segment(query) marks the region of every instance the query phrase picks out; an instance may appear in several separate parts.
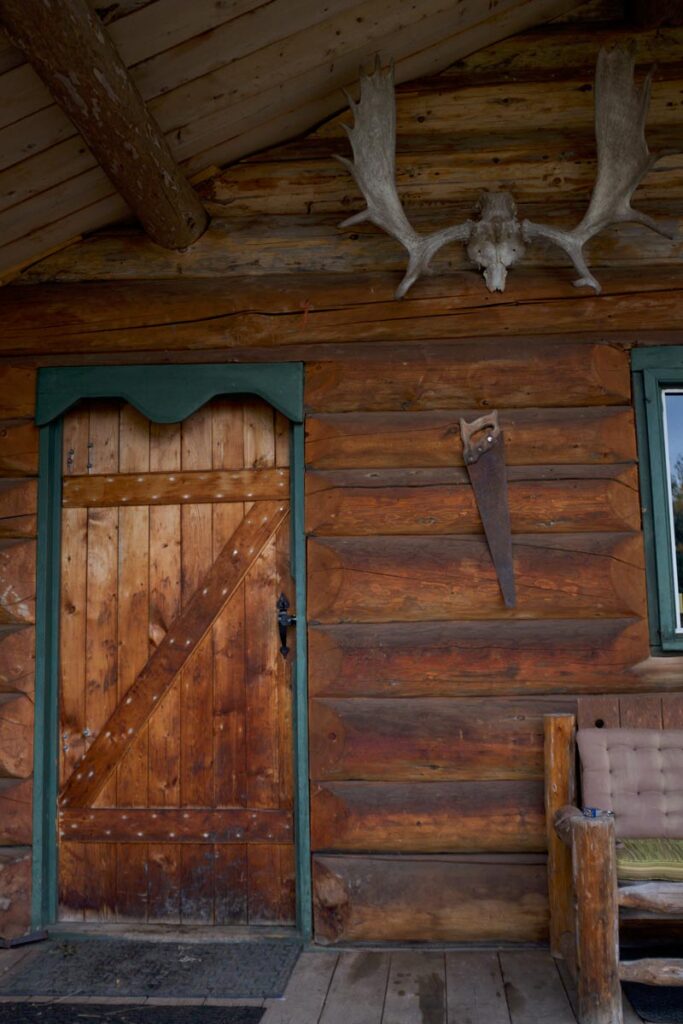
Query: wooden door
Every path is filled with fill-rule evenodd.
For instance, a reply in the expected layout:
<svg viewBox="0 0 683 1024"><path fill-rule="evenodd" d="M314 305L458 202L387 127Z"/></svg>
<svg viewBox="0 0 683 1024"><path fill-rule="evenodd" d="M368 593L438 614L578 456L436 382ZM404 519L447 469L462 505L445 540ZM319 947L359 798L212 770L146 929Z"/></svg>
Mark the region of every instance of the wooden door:
<svg viewBox="0 0 683 1024"><path fill-rule="evenodd" d="M216 399L181 424L151 424L130 405L97 402L79 407L65 416L60 663L60 727L59 894L61 919L216 924L292 923L295 915L292 796L291 665L279 652L275 604L281 590L294 597L289 571L289 424L264 401Z"/></svg>

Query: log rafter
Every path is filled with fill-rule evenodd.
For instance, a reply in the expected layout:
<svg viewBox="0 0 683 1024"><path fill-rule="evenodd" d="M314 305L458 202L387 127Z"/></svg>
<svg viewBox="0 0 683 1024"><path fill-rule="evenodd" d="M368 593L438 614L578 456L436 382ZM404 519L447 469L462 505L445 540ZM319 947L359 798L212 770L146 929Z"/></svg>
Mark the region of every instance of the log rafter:
<svg viewBox="0 0 683 1024"><path fill-rule="evenodd" d="M200 237L208 224L208 217L198 197L174 159L164 136L147 108L103 25L85 0L53 0L49 5L37 0L0 0L0 20L12 41L20 48L78 129L99 162L153 240L166 248L184 249Z"/></svg>

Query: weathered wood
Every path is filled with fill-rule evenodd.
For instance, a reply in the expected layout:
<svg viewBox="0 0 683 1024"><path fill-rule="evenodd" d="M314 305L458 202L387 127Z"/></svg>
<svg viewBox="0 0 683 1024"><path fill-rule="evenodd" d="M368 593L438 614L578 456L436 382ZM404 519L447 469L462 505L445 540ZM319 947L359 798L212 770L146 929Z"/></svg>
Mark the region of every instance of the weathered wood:
<svg viewBox="0 0 683 1024"><path fill-rule="evenodd" d="M568 1000L562 981L554 964L544 951L521 950L517 951L501 950L500 957L501 969L509 1004L511 1024L538 1024L551 1021L557 1024L574 1024L575 1018Z"/></svg>
<svg viewBox="0 0 683 1024"><path fill-rule="evenodd" d="M379 783L357 782L311 783L311 842L314 851L444 852L539 852L545 848L541 782L537 780L497 782L461 782Z"/></svg>
<svg viewBox="0 0 683 1024"><path fill-rule="evenodd" d="M621 989L619 982L619 951L617 887L614 823L612 818L577 818L572 819L572 856L574 889L576 896L576 938L578 982L579 1017L586 1024L618 1024L622 1019Z"/></svg>
<svg viewBox="0 0 683 1024"><path fill-rule="evenodd" d="M126 505L173 505L206 502L210 503L289 498L289 473L281 469L259 469L204 472L200 471L189 471L173 473L120 473L115 476L99 475L69 476L64 481L62 507L101 507ZM3 509L2 493L0 489L0 517Z"/></svg>
<svg viewBox="0 0 683 1024"><path fill-rule="evenodd" d="M47 11L43 4L16 0L3 0L0 16L13 42L22 49L57 101L77 127L95 156L156 243L175 249L182 249L197 239L206 227L207 216L196 194L179 169L163 136L140 96L124 64L102 25L85 0L71 0Z"/></svg>
<svg viewBox="0 0 683 1024"><path fill-rule="evenodd" d="M555 813L560 807L573 803L575 798L575 734L576 724L575 715L547 715L544 720L544 799L546 836L548 852L548 879L550 914L550 950L553 956L563 957L570 946L565 937L573 935L572 866L571 853L557 836L554 826Z"/></svg>
<svg viewBox="0 0 683 1024"><path fill-rule="evenodd" d="M479 413L455 410L418 413L360 413L313 415L307 419L306 459L308 465L316 469L414 467L417 457L415 443L419 444L419 462L422 467L451 467L463 465L459 425L460 418L471 418ZM632 410L623 408L584 408L536 410L500 410L500 424L505 433L506 459L509 470L515 466L594 464L627 462L635 459L635 436ZM562 402L562 395L556 390L547 390L545 401ZM371 396L364 404L372 404Z"/></svg>
<svg viewBox="0 0 683 1024"><path fill-rule="evenodd" d="M0 424L0 476L15 476L19 474L31 475L37 473L38 467L38 431L33 423L20 420L6 420Z"/></svg>
<svg viewBox="0 0 683 1024"><path fill-rule="evenodd" d="M37 524L37 482L32 479L13 479L4 480L0 479L0 538L18 538L35 536Z"/></svg>
<svg viewBox="0 0 683 1024"><path fill-rule="evenodd" d="M355 412L359 409L417 411L448 408L461 410L457 416L467 416L467 410L484 409L492 401L486 385L493 377L496 382L496 408L517 407L623 404L629 400L628 357L624 351L605 345L550 344L541 346L532 342L520 342L503 350L499 345L482 342L459 345L446 355L438 352L430 359L390 364L359 361L348 367L325 363L311 363L306 370L305 400L309 411ZM454 434L452 443L459 453L458 464L462 464L462 444L459 434ZM558 391L554 386L559 373L567 386ZM473 363L480 367L477 375L470 373ZM501 426L507 430L507 422L502 418ZM370 377L373 387L367 387Z"/></svg>
<svg viewBox="0 0 683 1024"><path fill-rule="evenodd" d="M604 689L606 678L622 689L647 690L653 685L630 669L649 656L648 624L642 619L597 619L533 621L423 622L406 627L403 623L354 624L314 626L309 629L309 689L313 696L352 697L400 697L504 695L539 693L578 693ZM665 685L675 689L680 679L678 674Z"/></svg>
<svg viewBox="0 0 683 1024"><path fill-rule="evenodd" d="M572 698L550 697L546 698L501 700L395 699L313 700L310 705L311 775L313 779L333 781L352 780L385 781L505 780L540 779L543 775L543 713L574 709Z"/></svg>
<svg viewBox="0 0 683 1024"><path fill-rule="evenodd" d="M0 694L0 777L27 778L32 774L33 766L33 703L25 694Z"/></svg>
<svg viewBox="0 0 683 1024"><path fill-rule="evenodd" d="M442 618L481 619L485 618L616 617L645 614L642 540L639 536L600 534L515 535L513 545L517 595L517 609L505 610L486 542L478 537L445 537L317 538L309 543L309 614L312 621L329 622L360 621L417 621Z"/></svg>
<svg viewBox="0 0 683 1024"><path fill-rule="evenodd" d="M629 961L621 961L618 966L619 979L625 981L651 985L668 986L683 986L683 959L663 959L644 959Z"/></svg>
<svg viewBox="0 0 683 1024"><path fill-rule="evenodd" d="M376 951L361 950L344 952L340 955L320 1018L320 1024L381 1024L385 1003L390 962L388 956ZM354 993L353 1001L349 1000L349 991Z"/></svg>
<svg viewBox="0 0 683 1024"><path fill-rule="evenodd" d="M16 938L30 931L31 917L31 847L21 847L0 849L0 890L2 897L0 904L0 937L7 940Z"/></svg>
<svg viewBox="0 0 683 1024"><path fill-rule="evenodd" d="M404 484L384 482L382 473L356 473L357 480L350 479L350 471L340 480L336 474L309 474L307 482L306 531L321 536L468 534L482 532L482 524L470 482L459 476L462 471L454 470L449 474L442 470L443 483L412 480L408 471ZM640 506L634 469L630 466L622 473L592 479L577 472L575 480L553 467L547 472L566 479L535 479L534 469L512 474L517 467L508 471L508 499L513 533L615 531L634 531L640 527Z"/></svg>
<svg viewBox="0 0 683 1024"><path fill-rule="evenodd" d="M421 1017L436 1024L446 1024L447 1000L444 954L440 952L430 952L415 949L392 952L388 982L385 996L382 1020L396 1024L410 1024Z"/></svg>
<svg viewBox="0 0 683 1024"><path fill-rule="evenodd" d="M33 540L10 540L0 542L0 624L33 623L35 618L35 596L36 546Z"/></svg>
<svg viewBox="0 0 683 1024"><path fill-rule="evenodd" d="M36 373L35 368L28 366L5 364L0 367L0 419L13 420L34 415L35 407ZM5 448L5 443L14 440L0 433L0 438ZM37 436L33 427L31 431L36 435L36 453L37 451Z"/></svg>
<svg viewBox="0 0 683 1024"><path fill-rule="evenodd" d="M618 891L618 906L674 914L683 914L683 886L679 883L671 882L654 881L638 884L630 884L620 887Z"/></svg>
<svg viewBox="0 0 683 1024"><path fill-rule="evenodd" d="M243 841L256 842L291 842L292 830L291 813L275 810L220 809L193 809L120 807L116 809L104 808L91 808L80 810L66 810L59 813L62 841L113 843L160 843L170 839L175 843L223 844Z"/></svg>
<svg viewBox="0 0 683 1024"><path fill-rule="evenodd" d="M446 980L448 996L448 1015L447 1024L463 1024L467 1021L476 1021L478 1017L490 1024L510 1024L504 985L498 955L494 952L458 952L446 952Z"/></svg>
<svg viewBox="0 0 683 1024"><path fill-rule="evenodd" d="M0 692L9 691L22 691L29 695L33 693L35 678L35 632L33 627L19 627L0 630Z"/></svg>
<svg viewBox="0 0 683 1024"><path fill-rule="evenodd" d="M474 329L479 337L510 337L627 331L631 339L636 331L679 331L682 323L679 291L683 288L681 267L658 268L656 278L644 277L641 268L601 272L602 295L594 297L578 294L571 284L572 270L558 270L539 281L536 269L515 271L515 293L487 293L478 273L458 273L421 282L417 294L398 303L393 298L395 275L287 275L269 278L268 284L239 277L221 281L125 282L121 284L51 285L3 289L0 298L3 332L0 348L4 353L35 353L37 337L43 350L53 356L82 352L167 351L253 347L278 349L295 344L308 349L312 344L399 343L430 341L451 344L460 339L471 339ZM609 349L600 359L613 366L621 397L614 395L613 404L624 402L621 386L628 377L620 356Z"/></svg>
<svg viewBox="0 0 683 1024"><path fill-rule="evenodd" d="M583 816L583 812L579 808L572 804L565 804L556 809L551 820L552 827L557 838L567 847L571 850L572 842L572 824L574 820Z"/></svg>
<svg viewBox="0 0 683 1024"><path fill-rule="evenodd" d="M32 840L32 779L18 781L14 779L0 779L0 845L30 845Z"/></svg>
<svg viewBox="0 0 683 1024"><path fill-rule="evenodd" d="M186 661L188 656L199 644L226 601L239 584L253 562L288 513L287 508L272 502L263 502L254 517L248 517L235 533L205 577L201 591L197 591L161 641L131 688L125 704L121 705L94 742L62 790L62 805L72 807L85 806L100 790L137 733L142 728Z"/></svg>
<svg viewBox="0 0 683 1024"><path fill-rule="evenodd" d="M463 858L432 855L424 857L354 856L317 856L313 860L315 932L317 940L324 943L352 941L543 941L547 935L547 902L544 858L504 856L488 859L483 855Z"/></svg>

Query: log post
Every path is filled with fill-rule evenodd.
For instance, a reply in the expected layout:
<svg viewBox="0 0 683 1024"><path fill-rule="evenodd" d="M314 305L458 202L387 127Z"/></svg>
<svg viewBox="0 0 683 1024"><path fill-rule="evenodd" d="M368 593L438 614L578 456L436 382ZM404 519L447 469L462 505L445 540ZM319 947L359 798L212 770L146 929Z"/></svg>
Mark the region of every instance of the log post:
<svg viewBox="0 0 683 1024"><path fill-rule="evenodd" d="M207 215L197 195L176 163L164 136L148 110L100 19L85 0L0 0L0 19L12 41L20 48L80 132L102 167L143 225L152 240L167 248L182 249L198 239L208 225Z"/></svg>
<svg viewBox="0 0 683 1024"><path fill-rule="evenodd" d="M557 834L554 825L555 814L561 807L574 803L575 779L575 717L570 714L544 716L545 799L546 831L548 850L548 878L550 913L550 949L552 956L562 958L571 953L573 944L569 939L573 934L572 866L571 852Z"/></svg>
<svg viewBox="0 0 683 1024"><path fill-rule="evenodd" d="M579 1021L583 1024L623 1024L622 1000L619 976L619 950L617 884L614 822L612 817L586 818L574 817L571 822L572 838L573 879L576 898L576 941L578 976Z"/></svg>

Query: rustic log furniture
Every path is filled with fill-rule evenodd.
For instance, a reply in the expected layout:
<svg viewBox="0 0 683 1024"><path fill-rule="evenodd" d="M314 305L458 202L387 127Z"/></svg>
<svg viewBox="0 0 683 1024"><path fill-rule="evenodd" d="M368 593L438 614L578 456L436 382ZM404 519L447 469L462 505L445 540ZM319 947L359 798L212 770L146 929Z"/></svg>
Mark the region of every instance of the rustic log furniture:
<svg viewBox="0 0 683 1024"><path fill-rule="evenodd" d="M621 837L683 837L678 789L671 786L672 773L679 772L683 791L683 697L676 695L611 696L579 699L578 714L545 715L545 791L550 909L550 943L552 956L566 959L577 980L580 1024L622 1024L621 980L660 985L683 985L683 960L649 959L620 961L619 934L619 908L679 916L683 914L683 883L650 879L632 884L618 877L617 851ZM578 808L575 751L577 741L581 758L584 812ZM589 815L588 808L594 803L613 814ZM623 743L631 745L626 756Z"/></svg>

